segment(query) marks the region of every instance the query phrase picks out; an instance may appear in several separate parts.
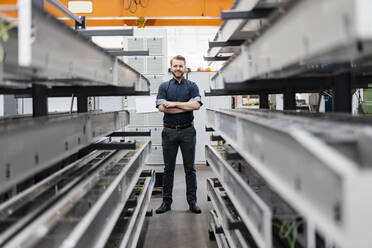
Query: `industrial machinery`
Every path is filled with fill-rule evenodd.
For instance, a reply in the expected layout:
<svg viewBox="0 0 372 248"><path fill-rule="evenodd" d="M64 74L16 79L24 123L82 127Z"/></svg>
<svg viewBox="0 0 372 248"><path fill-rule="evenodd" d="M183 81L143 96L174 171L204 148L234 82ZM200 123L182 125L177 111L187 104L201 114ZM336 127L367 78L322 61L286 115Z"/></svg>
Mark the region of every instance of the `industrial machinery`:
<svg viewBox="0 0 372 248"><path fill-rule="evenodd" d="M210 46L206 60L225 62L212 78L209 96L230 95L260 95L260 110L234 109L236 110L212 109L207 110L208 129L225 141L224 145L206 146L206 159L218 177L207 180L208 196L214 209L211 213L211 231L220 247L259 247L263 248L278 247L346 247L372 247L372 239L368 232L372 217L371 210L371 164L370 145L372 141L372 119L368 117L351 115L352 107L353 89L367 88L372 79L370 66L372 33L370 26L371 16L368 12L372 6L369 0L236 0L231 10L222 12L221 16L224 21ZM334 113L313 113L297 111L295 93L321 93L326 90L332 92ZM268 97L272 94L283 94L284 111L270 111Z"/></svg>
<svg viewBox="0 0 372 248"><path fill-rule="evenodd" d="M132 29L116 30L84 31L84 19L74 15L56 1L49 1L67 16L77 22L75 31L45 11L41 1L18 0L18 22L14 23L6 18L0 20L6 29L2 34L0 46L2 54L0 77L0 94L32 97L33 115L4 117L0 121L0 247L136 247L145 216L151 214L147 210L155 178L154 171L147 171L142 168L151 149L151 142L126 142L122 137L138 135L151 135L150 132L134 133L122 131L129 122L129 113L125 111L109 112L89 111L89 97L102 96L150 95L150 82L138 72L116 57L125 55L125 51L115 53L103 49L92 42L89 37L99 35L131 35ZM77 112L48 114L48 97L77 97Z"/></svg>

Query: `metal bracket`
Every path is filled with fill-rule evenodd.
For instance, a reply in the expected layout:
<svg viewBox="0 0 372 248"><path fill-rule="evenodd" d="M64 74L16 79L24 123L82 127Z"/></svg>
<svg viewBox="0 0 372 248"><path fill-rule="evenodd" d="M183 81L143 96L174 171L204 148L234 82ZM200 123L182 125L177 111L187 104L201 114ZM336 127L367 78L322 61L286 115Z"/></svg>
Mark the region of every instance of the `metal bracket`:
<svg viewBox="0 0 372 248"><path fill-rule="evenodd" d="M215 131L213 128L209 127L205 127L205 131L207 132L211 132Z"/></svg>
<svg viewBox="0 0 372 248"><path fill-rule="evenodd" d="M72 94L76 96L82 95L89 96L125 96L132 95L130 96L139 95L150 95L150 91L136 91L134 87L107 86L54 86L56 87L47 88L46 93L48 97L70 97ZM24 97L31 97L32 93L32 88L0 88L0 94L9 95L18 95ZM74 81L74 79L70 79L70 81ZM60 81L66 82L66 80L62 80Z"/></svg>
<svg viewBox="0 0 372 248"><path fill-rule="evenodd" d="M222 137L218 135L219 136L216 136L212 134L210 137L211 141L225 141Z"/></svg>
<svg viewBox="0 0 372 248"><path fill-rule="evenodd" d="M77 22L79 25L80 26L84 26L85 29L85 16L84 18L80 17L78 17L73 13L65 6L59 1L57 0L45 0L48 2L53 6L59 11L65 15L66 16L70 18L70 19L75 21L75 25Z"/></svg>
<svg viewBox="0 0 372 248"><path fill-rule="evenodd" d="M250 95L273 94L280 94L285 92L288 88L292 89L297 93L318 93L320 89L331 89L335 88L338 81L342 80L342 76L327 75L325 76L309 76L303 77L281 78L257 79L252 79L240 82L224 82L224 89L211 89L210 92L205 92L205 96L241 95ZM350 77L351 88L368 88L368 82L372 81L372 77L368 75L357 75ZM264 105L266 109L269 105ZM262 95L263 100L266 98Z"/></svg>
<svg viewBox="0 0 372 248"><path fill-rule="evenodd" d="M223 11L221 13L221 19L225 21L225 20L244 19L260 19L269 17L276 9L277 8L256 8L256 9L249 11L239 11L235 10Z"/></svg>
<svg viewBox="0 0 372 248"><path fill-rule="evenodd" d="M226 61L232 56L222 56L208 57L204 57L206 56L203 57L205 61Z"/></svg>
<svg viewBox="0 0 372 248"><path fill-rule="evenodd" d="M245 40L233 40L229 41L209 41L209 48L218 47L235 46L239 46L245 42Z"/></svg>
<svg viewBox="0 0 372 248"><path fill-rule="evenodd" d="M131 142L129 143L99 143L93 144L89 146L89 149L94 150L135 150L136 148L136 142Z"/></svg>
<svg viewBox="0 0 372 248"><path fill-rule="evenodd" d="M125 51L122 49L107 49L106 51L112 55L115 56L149 56L149 50L145 50L129 51Z"/></svg>
<svg viewBox="0 0 372 248"><path fill-rule="evenodd" d="M152 217L153 215L153 209L149 210L146 212L146 217Z"/></svg>
<svg viewBox="0 0 372 248"><path fill-rule="evenodd" d="M78 30L79 32L80 33L84 35L89 37L96 36L133 36L133 29L125 29L117 30L119 29L108 30L110 29L104 30L86 30L82 29L84 30Z"/></svg>
<svg viewBox="0 0 372 248"><path fill-rule="evenodd" d="M225 156L226 160L241 160L242 158L240 154L234 149L233 148L230 144L224 146L225 150Z"/></svg>
<svg viewBox="0 0 372 248"><path fill-rule="evenodd" d="M151 130L147 132L114 132L108 135L108 137L132 137L147 136L151 136Z"/></svg>
<svg viewBox="0 0 372 248"><path fill-rule="evenodd" d="M75 21L75 30L82 30L86 28L86 17L84 16L79 16L79 17L81 21L82 22Z"/></svg>

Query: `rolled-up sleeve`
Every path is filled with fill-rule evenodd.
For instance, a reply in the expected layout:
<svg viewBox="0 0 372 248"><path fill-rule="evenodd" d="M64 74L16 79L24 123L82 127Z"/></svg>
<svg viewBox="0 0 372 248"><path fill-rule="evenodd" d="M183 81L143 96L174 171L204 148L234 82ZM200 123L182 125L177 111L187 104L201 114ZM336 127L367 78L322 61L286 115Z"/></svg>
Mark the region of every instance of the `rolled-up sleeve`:
<svg viewBox="0 0 372 248"><path fill-rule="evenodd" d="M204 105L203 104L201 100L201 96L200 95L198 85L197 87L196 83L193 83L192 85L191 92L191 96L195 101L199 102L200 106Z"/></svg>
<svg viewBox="0 0 372 248"><path fill-rule="evenodd" d="M166 101L166 90L164 86L164 83L161 83L159 87L157 96L155 104L156 104L156 108L157 108Z"/></svg>

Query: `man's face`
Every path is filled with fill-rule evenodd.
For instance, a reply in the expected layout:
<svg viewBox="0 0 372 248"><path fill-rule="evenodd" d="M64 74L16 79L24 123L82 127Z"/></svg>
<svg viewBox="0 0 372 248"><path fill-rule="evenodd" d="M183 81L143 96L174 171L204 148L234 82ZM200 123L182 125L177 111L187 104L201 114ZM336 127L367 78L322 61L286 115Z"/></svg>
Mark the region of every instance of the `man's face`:
<svg viewBox="0 0 372 248"><path fill-rule="evenodd" d="M171 71L173 75L176 79L181 79L183 77L185 69L185 64L183 60L175 60L175 58L172 62Z"/></svg>

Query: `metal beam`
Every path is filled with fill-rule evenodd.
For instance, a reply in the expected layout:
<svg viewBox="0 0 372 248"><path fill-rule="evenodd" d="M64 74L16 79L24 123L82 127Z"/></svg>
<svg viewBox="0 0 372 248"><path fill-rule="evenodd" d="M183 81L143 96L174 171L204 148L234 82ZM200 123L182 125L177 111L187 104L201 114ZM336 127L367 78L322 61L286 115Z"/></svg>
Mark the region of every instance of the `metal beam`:
<svg viewBox="0 0 372 248"><path fill-rule="evenodd" d="M246 19L260 19L267 18L276 10L278 10L275 8L256 8L250 11L231 10L225 11L221 11L221 19L225 21L227 20Z"/></svg>
<svg viewBox="0 0 372 248"><path fill-rule="evenodd" d="M151 136L151 130L147 132L114 132L108 135L108 137L138 137L147 136Z"/></svg>
<svg viewBox="0 0 372 248"><path fill-rule="evenodd" d="M72 94L76 96L80 95L91 96L119 96L150 95L150 91L136 91L134 87L126 87L104 86L55 86L46 89L46 93L48 97L68 97L72 95ZM16 95L24 97L32 97L32 88L0 88L0 94L11 95Z"/></svg>
<svg viewBox="0 0 372 248"><path fill-rule="evenodd" d="M317 93L321 89L333 89L338 76L332 75L327 75L325 76L311 76L303 77L281 78L257 79L252 79L241 82L224 82L222 88L212 89L210 93L206 93L206 96L239 95L249 95L265 93L268 94L279 94L284 93L285 89L291 88L297 93ZM368 88L368 82L372 82L372 77L369 75L355 75L351 77L351 86L353 89L358 88ZM221 78L218 73L212 77L212 81L216 85L220 84Z"/></svg>
<svg viewBox="0 0 372 248"><path fill-rule="evenodd" d="M138 51L133 50L129 51L125 51L122 49L107 49L107 52L114 56L149 56L149 50L136 50Z"/></svg>
<svg viewBox="0 0 372 248"><path fill-rule="evenodd" d="M206 159L213 170L217 175L220 181L239 214L240 218L248 228L258 247L263 248L268 248L272 247L272 241L271 218L272 214L269 207L248 185L238 174L221 156L212 146L206 146L205 152L206 154ZM210 193L213 186L209 181L207 185L208 192L210 196L214 201L218 201L218 196L216 192ZM224 208L219 205L223 203L215 203L218 208L224 223L226 220Z"/></svg>
<svg viewBox="0 0 372 248"><path fill-rule="evenodd" d="M122 151L117 153L91 174L79 181L73 189L60 196L55 203L44 211L25 228L21 230L18 234L11 238L7 244L10 247L24 247L26 244L30 246L39 245L43 247L49 246L51 241L54 244L58 243L61 247L103 247L106 243L116 223L124 209L126 203L129 199L141 173L141 169L151 147L151 142L146 142L143 147L131 153L127 151ZM149 190L153 184L153 179L149 178L143 188L146 193L143 197L149 199ZM74 221L69 224L67 230L65 219L69 219L76 216L78 221ZM41 226L47 227L46 231L41 234L37 229ZM81 203L89 204L90 208L79 208ZM48 235L56 232L56 235ZM146 208L148 205L141 205ZM60 214L55 215L56 211ZM39 235L35 236L36 231ZM95 197L91 196L95 193Z"/></svg>
<svg viewBox="0 0 372 248"><path fill-rule="evenodd" d="M7 80L14 80L24 86L24 82L36 83L40 80L43 81L48 80L48 85L61 85L60 81L70 85L79 85L82 81L86 85L108 85L126 87L135 87L136 91L145 91L149 90L149 81L138 72L128 65L114 56L106 52L94 43L88 38L73 30L50 14L36 6L31 4L33 1L21 0L18 4L25 4L20 6L19 25L10 31L9 41L4 44L4 50L7 55L4 61L4 75L7 75ZM39 31L35 33L31 32L32 28ZM55 49L56 45L62 49ZM60 79L55 81L52 79ZM48 37L51 39L44 39Z"/></svg>
<svg viewBox="0 0 372 248"><path fill-rule="evenodd" d="M95 150L132 150L136 149L136 142L124 143L119 142L111 143L107 143L99 142L101 143L96 143L91 145L88 149Z"/></svg>
<svg viewBox="0 0 372 248"><path fill-rule="evenodd" d="M372 200L362 196L372 194L370 184L372 177L372 170L370 164L372 157L368 147L363 145L371 142L372 119L365 123L365 118L360 118L349 115L321 115L325 118L307 118L315 116L303 114L299 116L292 114L242 109L240 110L207 110L208 126L213 127L257 172L293 209L316 226L318 232L328 237L341 247L349 247L355 244L361 247L367 247L372 241L372 237L363 234L361 230L369 227L372 214L368 209L372 204ZM255 137L253 142L245 137ZM290 153L290 159L282 155ZM359 123L359 128L355 129L355 123Z"/></svg>
<svg viewBox="0 0 372 248"><path fill-rule="evenodd" d="M208 57L204 57L206 56L203 57L205 61L226 61L231 58L229 57L231 56L222 56Z"/></svg>
<svg viewBox="0 0 372 248"><path fill-rule="evenodd" d="M372 17L368 13L367 8L360 8L364 2L363 0L356 0L352 1L344 0L329 0L319 3L309 0L303 1L295 1L290 10L282 13L286 13L279 18L276 18L259 38L259 42L246 43L242 45L242 49L234 54L234 58L229 61L221 68L220 72L223 78L227 81L243 81L256 78L265 77L292 76L305 71L311 71L315 67L326 67L333 64L348 63L355 61L362 65L368 62L369 55L372 53L370 39L367 37L372 37L372 30L362 28L371 23ZM356 24L349 27L351 36L344 33L340 33L339 30L346 27L343 19L345 15L350 19L350 23ZM331 13L322 11L326 8L334 10ZM293 70L294 66L297 70L299 65L301 65L300 71ZM314 23L314 16L318 16ZM336 69L333 73L340 73ZM313 30L318 30L314 34ZM291 42L287 42L290 37Z"/></svg>
<svg viewBox="0 0 372 248"><path fill-rule="evenodd" d="M59 1L57 0L45 0L47 1L52 5L59 11L65 15L65 16L70 18L72 20L80 24L83 24L81 19L73 13Z"/></svg>
<svg viewBox="0 0 372 248"><path fill-rule="evenodd" d="M78 30L79 32L80 33L84 35L89 37L96 36L133 36L133 29L116 29L96 30L88 29L90 30L83 29L85 30Z"/></svg>
<svg viewBox="0 0 372 248"><path fill-rule="evenodd" d="M28 117L13 119L6 118L0 120L0 145L3 149L0 150L0 191L1 193L41 171L50 167L61 160L68 157L94 142L118 129L123 129L125 125L129 123L129 113L125 111L113 112L102 113L90 112L92 113L54 115L35 118ZM7 167L9 172L6 176ZM18 145L22 142L22 146Z"/></svg>
<svg viewBox="0 0 372 248"><path fill-rule="evenodd" d="M229 243L233 243L238 242L237 247L249 247L246 241L243 239L235 238L241 236L244 231L244 225L240 218L233 217L239 214L233 210L234 206L226 207L231 202L229 199L230 195L225 192L224 188L220 187L216 187L214 183L210 177L207 181L207 193L212 202L214 209L217 213L219 219L225 232L227 233L226 237ZM261 248L265 247L259 244L259 247ZM271 246L267 246L267 248L271 248Z"/></svg>
<svg viewBox="0 0 372 248"><path fill-rule="evenodd" d="M218 47L235 46L239 46L245 42L245 40L231 40L227 41L209 41L209 48Z"/></svg>

